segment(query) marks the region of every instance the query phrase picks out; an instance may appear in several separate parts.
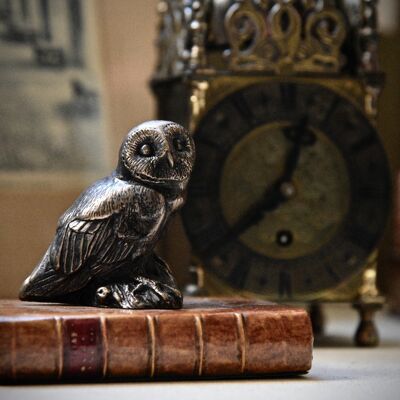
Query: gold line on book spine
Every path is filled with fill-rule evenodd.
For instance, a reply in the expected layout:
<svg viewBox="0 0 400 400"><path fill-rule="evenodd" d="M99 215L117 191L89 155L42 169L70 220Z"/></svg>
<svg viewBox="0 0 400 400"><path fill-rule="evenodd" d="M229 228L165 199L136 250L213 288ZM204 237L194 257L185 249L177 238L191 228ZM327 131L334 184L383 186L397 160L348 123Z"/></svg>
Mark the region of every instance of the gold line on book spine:
<svg viewBox="0 0 400 400"><path fill-rule="evenodd" d="M62 321L60 317L54 317L55 328L57 337L58 351L58 369L57 378L59 381L62 377L63 371L63 361L64 363L63 357L64 359L63 350L63 344L62 325Z"/></svg>
<svg viewBox="0 0 400 400"><path fill-rule="evenodd" d="M16 323L14 322L11 323L12 327L12 331L11 350L11 366L13 379L16 380L17 378L16 359Z"/></svg>
<svg viewBox="0 0 400 400"><path fill-rule="evenodd" d="M239 338L240 347L241 359L241 373L245 372L246 362L246 341L244 325L244 318L242 313L235 313L235 317L236 319Z"/></svg>
<svg viewBox="0 0 400 400"><path fill-rule="evenodd" d="M283 360L282 360L285 366L285 367L289 366L289 350L290 350L287 338L288 333L287 332L287 327L285 321L282 317L283 316L278 316L278 320L281 326L281 331L286 333L283 337L282 343L284 350L284 355ZM292 322L294 318L292 313L291 312L288 316L287 314L287 321Z"/></svg>
<svg viewBox="0 0 400 400"><path fill-rule="evenodd" d="M149 375L151 378L154 377L155 369L155 356L156 348L155 327L155 323L154 318L155 317L148 315L146 317L148 333L148 337L150 342L148 348L149 356L148 354L149 359L149 363L150 369Z"/></svg>
<svg viewBox="0 0 400 400"><path fill-rule="evenodd" d="M103 346L103 366L102 373L104 379L107 376L108 368L109 349L107 335L107 324L104 315L100 315L100 323L101 331Z"/></svg>
<svg viewBox="0 0 400 400"><path fill-rule="evenodd" d="M200 316L195 316L195 324L198 341L198 375L201 376L203 371L204 346L203 331L202 321Z"/></svg>

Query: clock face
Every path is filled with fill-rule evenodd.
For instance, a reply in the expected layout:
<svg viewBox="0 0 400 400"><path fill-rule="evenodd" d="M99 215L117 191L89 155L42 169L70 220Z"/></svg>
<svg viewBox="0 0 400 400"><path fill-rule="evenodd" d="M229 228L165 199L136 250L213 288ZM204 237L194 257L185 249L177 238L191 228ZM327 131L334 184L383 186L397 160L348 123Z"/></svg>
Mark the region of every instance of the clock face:
<svg viewBox="0 0 400 400"><path fill-rule="evenodd" d="M277 298L295 298L335 287L361 269L382 234L389 209L390 181L387 160L377 134L362 112L347 100L334 92L319 85L288 82L251 85L227 96L202 118L195 135L197 158L189 187L187 203L183 210L183 221L194 250L202 259L206 269L231 287Z"/></svg>

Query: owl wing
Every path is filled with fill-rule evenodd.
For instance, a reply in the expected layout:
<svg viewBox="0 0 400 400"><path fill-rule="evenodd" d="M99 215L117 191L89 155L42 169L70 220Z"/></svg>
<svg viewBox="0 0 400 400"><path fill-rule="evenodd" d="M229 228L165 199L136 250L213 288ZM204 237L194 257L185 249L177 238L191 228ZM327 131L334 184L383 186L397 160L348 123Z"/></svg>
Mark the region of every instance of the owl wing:
<svg viewBox="0 0 400 400"><path fill-rule="evenodd" d="M107 178L90 187L83 193L66 213L61 217L55 238L50 248L50 261L54 269L68 275L78 271L87 262L91 259L96 264L104 262L111 263L124 259L132 248L117 245L121 238L119 231L124 220L128 218L132 221L132 217L138 214L138 205L136 192L132 186L124 182L114 179ZM131 239L135 236L134 226L130 231Z"/></svg>

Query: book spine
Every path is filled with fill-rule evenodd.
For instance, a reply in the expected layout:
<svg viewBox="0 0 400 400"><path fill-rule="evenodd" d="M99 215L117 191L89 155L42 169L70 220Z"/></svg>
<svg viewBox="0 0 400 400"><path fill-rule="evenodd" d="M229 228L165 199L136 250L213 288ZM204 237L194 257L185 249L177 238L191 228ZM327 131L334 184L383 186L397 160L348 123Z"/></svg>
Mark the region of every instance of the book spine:
<svg viewBox="0 0 400 400"><path fill-rule="evenodd" d="M167 314L154 314L98 317L70 317L8 321L0 321L0 378L4 381L44 380L53 381L65 379L96 380L111 378L137 378L225 376L246 374L250 375L285 372L305 372L311 367L312 335L307 314L301 311L291 310L284 313L264 312L213 313L197 314L183 313L172 316Z"/></svg>

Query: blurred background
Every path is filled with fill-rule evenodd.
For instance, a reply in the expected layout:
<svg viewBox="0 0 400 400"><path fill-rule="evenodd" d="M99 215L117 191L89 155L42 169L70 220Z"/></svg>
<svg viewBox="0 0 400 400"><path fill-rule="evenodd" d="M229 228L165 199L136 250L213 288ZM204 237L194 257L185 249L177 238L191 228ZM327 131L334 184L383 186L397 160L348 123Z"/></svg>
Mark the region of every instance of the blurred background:
<svg viewBox="0 0 400 400"><path fill-rule="evenodd" d="M0 270L0 298L15 298L21 283L41 258L53 236L58 218L84 188L93 181L109 173L115 165L121 140L132 126L155 117L155 106L149 87L149 82L155 65L156 13L157 0L0 0ZM400 177L397 172L400 168L400 2L396 0L380 0L379 5L381 67L386 74L386 85L380 100L379 129L389 156L395 185L394 196L394 209L382 246L379 274L380 287L400 309L400 274ZM174 246L168 246L168 239L160 250L172 263L181 287L186 282L189 253L178 218L171 223L167 237L173 235Z"/></svg>

